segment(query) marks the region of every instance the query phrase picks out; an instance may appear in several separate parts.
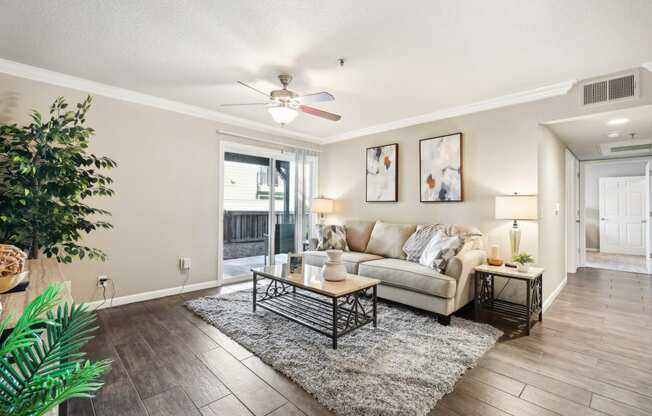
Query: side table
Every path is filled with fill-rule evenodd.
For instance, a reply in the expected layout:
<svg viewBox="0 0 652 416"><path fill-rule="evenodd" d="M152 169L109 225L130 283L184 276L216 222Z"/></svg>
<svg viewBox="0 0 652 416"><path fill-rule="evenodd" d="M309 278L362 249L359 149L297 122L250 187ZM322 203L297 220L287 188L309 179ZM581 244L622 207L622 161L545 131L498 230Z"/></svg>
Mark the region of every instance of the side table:
<svg viewBox="0 0 652 416"><path fill-rule="evenodd" d="M528 336L533 323L542 322L543 305L542 284L544 269L532 267L526 272L520 272L513 268L483 264L475 268L475 297L474 310L477 321L482 310L490 310L493 314L521 323L525 323L526 333ZM496 276L526 282L526 301L525 305L495 298L494 285Z"/></svg>

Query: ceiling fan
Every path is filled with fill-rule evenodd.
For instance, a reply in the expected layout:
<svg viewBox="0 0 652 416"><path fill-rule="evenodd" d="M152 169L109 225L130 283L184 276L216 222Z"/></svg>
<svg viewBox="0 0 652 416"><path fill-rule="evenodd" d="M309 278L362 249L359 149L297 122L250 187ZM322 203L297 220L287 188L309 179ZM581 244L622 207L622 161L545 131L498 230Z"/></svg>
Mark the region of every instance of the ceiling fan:
<svg viewBox="0 0 652 416"><path fill-rule="evenodd" d="M337 121L341 119L340 115L321 110L317 108L306 105L307 104L330 101L334 100L334 96L327 92L320 92L311 94L301 95L287 88L292 79L291 75L283 74L278 76L282 85L282 89L272 91L268 94L243 82L238 81L239 84L267 97L269 101L263 102L232 104L222 104L221 106L227 107L238 106L266 106L274 121L282 125L290 124L296 117L299 111L311 115L333 121Z"/></svg>

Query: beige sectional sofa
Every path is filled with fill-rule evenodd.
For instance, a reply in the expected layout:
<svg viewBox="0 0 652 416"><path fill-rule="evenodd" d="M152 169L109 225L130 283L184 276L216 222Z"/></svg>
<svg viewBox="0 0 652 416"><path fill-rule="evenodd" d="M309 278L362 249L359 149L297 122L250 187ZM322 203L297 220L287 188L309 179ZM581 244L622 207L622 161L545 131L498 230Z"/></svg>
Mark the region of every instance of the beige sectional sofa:
<svg viewBox="0 0 652 416"><path fill-rule="evenodd" d="M342 259L349 273L375 278L381 281L377 291L379 297L436 313L440 316L440 322L447 325L450 321L450 315L473 300L474 295L473 278L474 267L484 262L486 255L483 249L481 236L469 237L457 255L449 261L444 273L411 261L406 260L402 248L406 241L415 231L417 226L409 224L393 224L377 221L346 220L344 224L349 251L343 252ZM321 267L327 259L325 251L305 251L304 262L311 265ZM451 234L475 234L478 230L462 226L451 226Z"/></svg>

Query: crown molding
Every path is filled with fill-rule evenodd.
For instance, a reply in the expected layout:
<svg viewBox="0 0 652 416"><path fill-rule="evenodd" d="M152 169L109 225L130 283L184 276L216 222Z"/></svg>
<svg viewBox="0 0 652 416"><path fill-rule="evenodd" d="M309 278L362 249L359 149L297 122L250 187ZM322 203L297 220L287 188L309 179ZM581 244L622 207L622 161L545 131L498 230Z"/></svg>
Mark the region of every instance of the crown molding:
<svg viewBox="0 0 652 416"><path fill-rule="evenodd" d="M652 62L650 62L642 64L642 67L651 72L652 72Z"/></svg>
<svg viewBox="0 0 652 416"><path fill-rule="evenodd" d="M242 127L259 132L268 133L287 138L297 139L314 143L322 143L322 139L314 136L245 119L202 107L192 105L101 83L21 63L0 58L0 73L41 82L120 100L156 108L234 126Z"/></svg>
<svg viewBox="0 0 652 416"><path fill-rule="evenodd" d="M567 94L577 82L577 80L570 80L520 92L506 95L465 105L444 109L430 113L380 124L331 136L323 140L323 144L332 143L406 127L468 114L524 103L543 99Z"/></svg>
<svg viewBox="0 0 652 416"><path fill-rule="evenodd" d="M93 94L151 107L234 126L246 128L253 131L272 134L281 137L300 140L318 144L327 144L439 120L543 99L566 94L576 84L577 80L571 80L473 103L440 110L434 112L362 128L323 138L241 118L206 108L192 105L89 80L21 63L0 58L0 73L81 91ZM652 62L641 65L652 71Z"/></svg>

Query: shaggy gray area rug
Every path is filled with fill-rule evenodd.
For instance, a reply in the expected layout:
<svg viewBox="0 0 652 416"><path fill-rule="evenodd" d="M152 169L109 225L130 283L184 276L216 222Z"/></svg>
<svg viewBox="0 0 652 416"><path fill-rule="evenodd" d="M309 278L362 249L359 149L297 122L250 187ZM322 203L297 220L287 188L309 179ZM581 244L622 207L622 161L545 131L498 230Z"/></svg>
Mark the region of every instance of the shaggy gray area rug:
<svg viewBox="0 0 652 416"><path fill-rule="evenodd" d="M440 325L433 314L425 313L391 303L378 301L378 328L374 329L371 324L353 331L338 340L338 350L333 350L329 338L261 308L254 314L252 310L252 294L250 290L213 297L200 298L186 302L188 308L256 355L263 361L296 382L320 402L338 415L347 416L375 415L390 416L404 415L419 416L426 415L443 395L452 391L456 382L467 369L473 366L482 355L495 345L502 332L490 326L453 317L450 326Z"/></svg>

